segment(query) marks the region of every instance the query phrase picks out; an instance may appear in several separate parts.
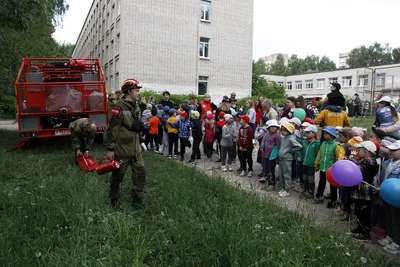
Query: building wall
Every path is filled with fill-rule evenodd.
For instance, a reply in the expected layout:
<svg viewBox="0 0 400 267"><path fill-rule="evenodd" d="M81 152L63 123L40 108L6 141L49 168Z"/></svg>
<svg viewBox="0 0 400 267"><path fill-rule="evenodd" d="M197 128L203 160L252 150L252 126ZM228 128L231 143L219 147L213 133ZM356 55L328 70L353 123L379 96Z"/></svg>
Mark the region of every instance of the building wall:
<svg viewBox="0 0 400 267"><path fill-rule="evenodd" d="M341 90L342 94L351 97L353 97L355 93L358 93L363 100L370 100L371 96L371 85L374 89L374 97L380 92L382 91L384 95L388 95L397 100L400 96L400 64L394 64L392 65L380 66L368 68L348 69L317 73L306 74L290 76L285 76L263 75L263 77L271 81L274 81L285 86L287 95L302 95L307 98L316 97L321 97L330 92L330 82L336 81L341 84L342 89ZM296 84L301 84L301 89L296 88ZM373 75L375 76L373 85L373 78L372 80ZM375 74L373 74L373 69L375 69ZM307 88L307 84L311 88ZM290 90L290 84L292 87Z"/></svg>
<svg viewBox="0 0 400 267"><path fill-rule="evenodd" d="M118 88L123 80L127 78L136 78L142 83L143 87L159 92L168 90L172 93L180 93L185 94L198 92L198 76L208 76L208 91L214 98L229 94L233 91L237 92L238 97L251 95L253 20L253 0L210 1L211 9L209 22L200 21L200 0L186 0L164 1L148 0L144 1L134 0L95 0L76 45L73 57L100 57L105 72L108 79L107 84L109 92ZM200 37L209 37L209 59L199 59L199 45ZM101 23L101 30L96 23L96 16ZM99 33L91 33L92 26L97 29Z"/></svg>

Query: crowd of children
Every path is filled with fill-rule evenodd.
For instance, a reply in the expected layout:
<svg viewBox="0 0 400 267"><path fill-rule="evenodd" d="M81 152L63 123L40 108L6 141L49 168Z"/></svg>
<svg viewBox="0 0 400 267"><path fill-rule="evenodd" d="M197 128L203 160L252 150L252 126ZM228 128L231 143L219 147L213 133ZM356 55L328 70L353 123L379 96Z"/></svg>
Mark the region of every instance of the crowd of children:
<svg viewBox="0 0 400 267"><path fill-rule="evenodd" d="M194 163L201 158L200 146L203 142L204 155L210 160L216 151L219 155L222 172L233 172L233 164L238 157L240 165L237 173L241 176L253 177L253 148L259 148L258 158L263 170L259 178L259 183L265 183L266 190L278 192L279 197L289 197L297 184L302 186L300 198L309 199L316 204L327 202L327 208L336 208L335 213L344 221L357 218L357 227L352 230L353 238L360 241L371 241L370 233L372 226L380 225L377 237L387 253L400 254L400 208L393 207L381 199L379 193L379 185L387 178L400 178L400 141L395 139L400 131L400 122L397 128L398 116L390 106L391 98L383 97L376 113L376 120L374 130L368 138L367 131L359 127L325 126L318 137L318 128L311 120L301 121L297 118L282 118L279 122L275 119L267 120L262 119L257 127L254 121L255 113L252 100L247 103L249 110L248 115L234 112L230 114L220 111L217 118L212 111L207 111L201 119L199 111L191 111L190 115L182 108L177 110L164 106L151 111L151 117L146 118L146 128L149 135L149 149L167 156L174 159L185 160L186 147L193 147L188 163ZM336 186L330 183L328 195L324 195L329 169L339 160L350 160L360 167L364 183L354 187ZM344 105L339 92L340 85L335 84L323 109L339 113L343 112ZM383 130L391 128L389 134ZM320 179L315 179L318 172Z"/></svg>

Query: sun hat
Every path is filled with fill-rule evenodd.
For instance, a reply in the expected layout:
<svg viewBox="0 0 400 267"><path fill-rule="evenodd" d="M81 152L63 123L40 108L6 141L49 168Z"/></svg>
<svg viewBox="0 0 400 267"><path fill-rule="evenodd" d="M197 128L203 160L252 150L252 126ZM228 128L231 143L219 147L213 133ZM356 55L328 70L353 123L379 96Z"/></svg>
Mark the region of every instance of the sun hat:
<svg viewBox="0 0 400 267"><path fill-rule="evenodd" d="M268 121L267 120L266 126L267 124L267 128L272 127L277 127L279 128L280 126L277 120L273 119Z"/></svg>
<svg viewBox="0 0 400 267"><path fill-rule="evenodd" d="M168 106L164 106L163 109L166 113L167 112L170 110L170 107Z"/></svg>
<svg viewBox="0 0 400 267"><path fill-rule="evenodd" d="M198 111L192 111L191 114L195 116L197 118L199 118L200 115Z"/></svg>
<svg viewBox="0 0 400 267"><path fill-rule="evenodd" d="M279 124L282 125L288 123L289 123L289 119L285 117L284 117L280 119Z"/></svg>
<svg viewBox="0 0 400 267"><path fill-rule="evenodd" d="M247 123L251 122L250 121L250 120L249 116L245 115L239 117L241 118L241 119Z"/></svg>
<svg viewBox="0 0 400 267"><path fill-rule="evenodd" d="M172 108L170 110L169 108L169 113L172 114L176 112L176 109Z"/></svg>
<svg viewBox="0 0 400 267"><path fill-rule="evenodd" d="M211 113L209 113L208 115L207 113L207 118L210 119L210 120L215 118L215 115Z"/></svg>
<svg viewBox="0 0 400 267"><path fill-rule="evenodd" d="M360 144L357 144L356 147L360 148L364 148L372 153L376 153L377 152L377 148L375 144L373 142L369 141L365 141Z"/></svg>
<svg viewBox="0 0 400 267"><path fill-rule="evenodd" d="M295 124L296 126L300 126L301 124L301 122L298 118L294 117L290 119L289 122L291 122Z"/></svg>
<svg viewBox="0 0 400 267"><path fill-rule="evenodd" d="M224 116L224 120L227 121L232 118L234 117L230 114L225 114Z"/></svg>
<svg viewBox="0 0 400 267"><path fill-rule="evenodd" d="M327 126L327 127L322 130L322 131L326 132L336 138L337 138L338 134L338 130L335 127L331 126Z"/></svg>
<svg viewBox="0 0 400 267"><path fill-rule="evenodd" d="M380 100L376 101L378 103L383 102L387 102L391 103L392 101L392 99L388 96L383 96Z"/></svg>
<svg viewBox="0 0 400 267"><path fill-rule="evenodd" d="M301 127L308 127L312 125L313 124L311 124L308 122L303 122L301 125Z"/></svg>
<svg viewBox="0 0 400 267"><path fill-rule="evenodd" d="M286 123L281 126L284 127L288 132L289 130L290 134L293 134L294 130L295 132L295 128L292 124L288 123Z"/></svg>
<svg viewBox="0 0 400 267"><path fill-rule="evenodd" d="M317 133L318 131L318 130L317 126L313 125L311 125L307 127L304 131L306 132L310 132Z"/></svg>

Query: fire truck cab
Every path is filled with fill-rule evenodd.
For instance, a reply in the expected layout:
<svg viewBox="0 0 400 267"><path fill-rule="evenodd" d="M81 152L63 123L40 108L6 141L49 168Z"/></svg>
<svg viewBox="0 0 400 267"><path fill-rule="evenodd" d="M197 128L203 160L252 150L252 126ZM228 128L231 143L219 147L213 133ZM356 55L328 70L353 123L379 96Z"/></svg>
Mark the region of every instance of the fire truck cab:
<svg viewBox="0 0 400 267"><path fill-rule="evenodd" d="M106 130L108 119L107 105L106 82L99 59L42 58L24 58L15 82L16 104L17 102L18 131L20 136L26 138L38 138L62 136L66 136L70 135L69 124L73 121L80 118L89 118L93 120L97 126L98 133L102 133Z"/></svg>

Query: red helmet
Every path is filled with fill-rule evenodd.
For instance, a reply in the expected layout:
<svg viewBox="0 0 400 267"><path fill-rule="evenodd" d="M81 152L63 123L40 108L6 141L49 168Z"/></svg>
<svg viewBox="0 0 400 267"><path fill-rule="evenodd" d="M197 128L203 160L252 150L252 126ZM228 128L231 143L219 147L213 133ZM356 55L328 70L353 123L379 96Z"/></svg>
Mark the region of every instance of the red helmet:
<svg viewBox="0 0 400 267"><path fill-rule="evenodd" d="M142 87L139 82L138 80L134 79L128 79L124 81L121 88L123 92L125 92L131 89L138 89L142 88Z"/></svg>

